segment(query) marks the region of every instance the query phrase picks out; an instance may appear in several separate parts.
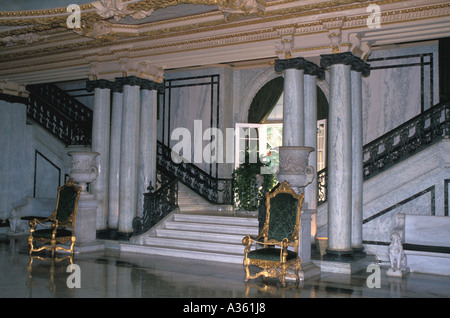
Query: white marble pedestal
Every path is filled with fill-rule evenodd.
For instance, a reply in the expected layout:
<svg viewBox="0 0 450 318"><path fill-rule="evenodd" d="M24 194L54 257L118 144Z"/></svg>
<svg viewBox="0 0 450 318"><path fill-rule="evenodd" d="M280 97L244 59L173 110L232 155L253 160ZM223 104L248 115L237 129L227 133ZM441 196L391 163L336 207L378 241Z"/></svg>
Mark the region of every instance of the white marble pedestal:
<svg viewBox="0 0 450 318"><path fill-rule="evenodd" d="M79 253L96 251L104 249L104 244L96 240L96 227L97 209L99 204L97 200L94 199L94 195L82 193L78 202L77 219L76 218L75 230L76 242L74 248L75 253Z"/></svg>
<svg viewBox="0 0 450 318"><path fill-rule="evenodd" d="M386 271L386 275L391 277L395 277L402 278L409 274L410 271L409 268L407 268L403 270L395 270L391 268L390 268Z"/></svg>
<svg viewBox="0 0 450 318"><path fill-rule="evenodd" d="M345 274L349 275L365 269L371 264L376 262L376 257L372 255L367 255L361 258L350 261L344 261L318 260L313 260L314 264L320 267L321 272L336 273L341 274Z"/></svg>
<svg viewBox="0 0 450 318"><path fill-rule="evenodd" d="M317 211L308 209L308 203L304 204L305 209L301 214L301 227L300 231L301 233L299 251L300 258L302 262L301 264L304 280L309 278L320 274L320 268L312 262L311 257L311 216Z"/></svg>

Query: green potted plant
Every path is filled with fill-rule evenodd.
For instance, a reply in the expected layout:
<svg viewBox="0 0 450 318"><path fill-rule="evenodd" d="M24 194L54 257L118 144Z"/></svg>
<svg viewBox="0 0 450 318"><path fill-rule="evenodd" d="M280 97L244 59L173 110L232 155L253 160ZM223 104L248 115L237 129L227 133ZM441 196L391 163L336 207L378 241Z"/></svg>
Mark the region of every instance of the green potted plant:
<svg viewBox="0 0 450 318"><path fill-rule="evenodd" d="M264 163L259 160L259 155L256 163L249 163L249 152L246 150L246 157L244 162L238 168L234 170L232 177L233 177L234 205L237 210L252 211L257 211L262 194L270 190L275 186L276 182L273 174L261 174L261 168L270 165L270 160Z"/></svg>

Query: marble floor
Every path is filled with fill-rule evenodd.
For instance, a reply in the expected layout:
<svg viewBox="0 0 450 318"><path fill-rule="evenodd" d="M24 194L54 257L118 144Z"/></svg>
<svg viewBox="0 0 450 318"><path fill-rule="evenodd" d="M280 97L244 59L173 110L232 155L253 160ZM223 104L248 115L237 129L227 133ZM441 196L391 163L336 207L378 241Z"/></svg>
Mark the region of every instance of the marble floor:
<svg viewBox="0 0 450 318"><path fill-rule="evenodd" d="M297 285L290 283L285 289L277 282L264 283L262 279L257 279L247 284L244 281L244 272L241 265L144 255L119 253L112 250L104 252L79 254L74 256L72 263L78 265L78 271L71 272L66 270L71 261L67 259L56 262L34 258L31 264L25 237L12 238L0 236L0 298L163 298L175 298L187 300L203 298L266 298L411 298L450 298L450 277L411 273L402 280L386 277L384 268L382 271L380 288L368 288L366 281L370 273L362 271L350 276L348 275L325 273L301 282Z"/></svg>

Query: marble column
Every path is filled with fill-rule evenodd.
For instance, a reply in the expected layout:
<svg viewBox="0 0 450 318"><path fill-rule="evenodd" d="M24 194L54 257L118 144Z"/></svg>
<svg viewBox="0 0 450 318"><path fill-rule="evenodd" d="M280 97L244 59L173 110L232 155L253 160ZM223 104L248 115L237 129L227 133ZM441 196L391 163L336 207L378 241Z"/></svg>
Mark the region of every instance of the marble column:
<svg viewBox="0 0 450 318"><path fill-rule="evenodd" d="M304 84L304 94L305 116L305 146L314 148L315 150L309 154L309 165L314 168L315 174L317 169L317 79L323 80L325 76L323 69L312 63L305 69ZM311 212L311 216L313 219L311 223L311 234L314 236L316 232L316 224L315 220L317 209L317 177L315 177L310 184L306 187L304 192L305 196L305 203L307 203L307 207Z"/></svg>
<svg viewBox="0 0 450 318"><path fill-rule="evenodd" d="M138 174L138 208L137 216L143 217L144 198L143 194L149 191L148 188L150 184L154 187L156 186L156 169L157 147L157 102L158 88L162 87L161 84L148 80L142 80L141 87L141 106L140 129L139 169Z"/></svg>
<svg viewBox="0 0 450 318"><path fill-rule="evenodd" d="M119 187L120 185L119 181L120 167L121 133L122 127L122 122L123 100L122 86L115 83L112 89L113 93L112 106L111 111L110 156L109 185L109 193L108 200L109 198L108 228L112 236L114 237L118 230L119 210L119 195L120 191Z"/></svg>
<svg viewBox="0 0 450 318"><path fill-rule="evenodd" d="M120 154L119 185L119 208L118 231L118 237L129 238L133 232L132 227L132 221L137 212L137 183L139 156L140 97L139 77L125 77L115 79L123 85L123 99L122 122Z"/></svg>
<svg viewBox="0 0 450 318"><path fill-rule="evenodd" d="M351 232L352 218L352 141L351 86L351 66L353 59L353 55L348 52L321 56L321 66L330 69L330 93L328 127L328 184L327 188L328 208L328 244L327 253L323 258L329 260L352 260Z"/></svg>
<svg viewBox="0 0 450 318"><path fill-rule="evenodd" d="M92 130L92 136L91 151L101 153L96 159L96 165L99 171L97 179L90 184L90 191L98 201L97 214L97 230L106 230L107 226L108 212L109 161L110 129L110 115L111 99L110 95L112 82L103 79L87 82L87 91L94 91L94 104Z"/></svg>
<svg viewBox="0 0 450 318"><path fill-rule="evenodd" d="M352 103L351 107L352 111L352 229L351 244L354 251L354 255L360 257L365 256L363 244L362 228L363 216L363 130L362 99L362 76L368 77L370 73L370 66L355 56L353 59L351 75Z"/></svg>
<svg viewBox="0 0 450 318"><path fill-rule="evenodd" d="M275 72L284 72L283 112L283 146L304 146L304 86L303 82L304 72L304 67L307 62L304 58L293 58L291 59L287 59L277 60L275 63Z"/></svg>

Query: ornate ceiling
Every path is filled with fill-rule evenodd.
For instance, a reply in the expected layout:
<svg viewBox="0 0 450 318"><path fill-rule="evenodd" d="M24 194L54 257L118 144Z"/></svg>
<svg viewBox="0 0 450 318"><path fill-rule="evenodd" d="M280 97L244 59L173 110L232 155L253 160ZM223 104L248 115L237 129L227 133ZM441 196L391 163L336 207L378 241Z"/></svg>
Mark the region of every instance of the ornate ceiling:
<svg viewBox="0 0 450 318"><path fill-rule="evenodd" d="M166 69L264 59L270 59L300 56L313 58L325 53L351 50L367 57L371 50L381 45L433 39L450 35L450 1L436 0L305 0L299 1L285 0L101 0L90 2L79 0L52 0L34 1L14 0L2 8L10 11L0 11L0 78L29 83L87 78L112 78L116 76L131 75L161 80ZM368 20L374 12L367 9L372 4L377 4L381 10L379 14L380 28L369 27ZM78 4L76 8L67 9L70 4Z"/></svg>

